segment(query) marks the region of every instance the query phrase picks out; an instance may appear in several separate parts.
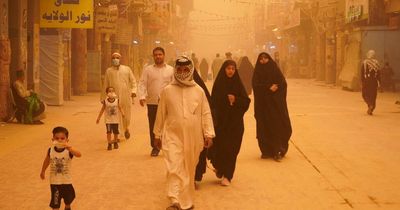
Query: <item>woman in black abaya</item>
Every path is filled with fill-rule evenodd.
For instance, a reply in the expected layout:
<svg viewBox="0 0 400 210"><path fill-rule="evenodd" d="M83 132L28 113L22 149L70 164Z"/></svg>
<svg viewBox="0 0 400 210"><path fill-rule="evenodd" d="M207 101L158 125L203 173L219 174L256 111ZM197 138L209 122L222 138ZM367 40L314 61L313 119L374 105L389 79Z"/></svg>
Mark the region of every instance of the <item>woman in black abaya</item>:
<svg viewBox="0 0 400 210"><path fill-rule="evenodd" d="M214 154L211 158L211 162L216 170L217 176L218 178L222 178L221 184L225 186L229 185L233 177L236 163L236 159L240 149L244 130L244 126L243 117L249 106L250 100L240 79L235 62L231 60L227 60L223 64L220 70L213 86L211 97L214 114L215 129L216 137L212 149Z"/></svg>
<svg viewBox="0 0 400 210"><path fill-rule="evenodd" d="M200 74L201 78L205 83L207 80L209 65L206 59L204 57L201 61L200 65L199 69L200 67Z"/></svg>
<svg viewBox="0 0 400 210"><path fill-rule="evenodd" d="M200 153L198 163L196 167L195 176L195 181L199 181L198 182L202 180L203 175L206 171L207 161L206 163L207 153L207 148L203 148L202 152ZM193 76L194 81L202 88L207 98L207 100L210 106L210 110L212 111L211 100L211 96L206 86L198 72L195 69Z"/></svg>
<svg viewBox="0 0 400 210"><path fill-rule="evenodd" d="M239 66L238 71L240 75L240 77L248 95L251 95L252 91L252 80L254 68L247 56L243 56L245 57L242 57L241 62Z"/></svg>
<svg viewBox="0 0 400 210"><path fill-rule="evenodd" d="M287 84L285 79L277 64L274 61L268 53L262 52L258 57L255 68L252 81L254 96L254 109L256 122L257 136L259 147L262 153L261 157L264 158L272 157L274 160L279 161L284 157L288 149L288 142L292 134L292 130L286 102L287 88Z"/></svg>

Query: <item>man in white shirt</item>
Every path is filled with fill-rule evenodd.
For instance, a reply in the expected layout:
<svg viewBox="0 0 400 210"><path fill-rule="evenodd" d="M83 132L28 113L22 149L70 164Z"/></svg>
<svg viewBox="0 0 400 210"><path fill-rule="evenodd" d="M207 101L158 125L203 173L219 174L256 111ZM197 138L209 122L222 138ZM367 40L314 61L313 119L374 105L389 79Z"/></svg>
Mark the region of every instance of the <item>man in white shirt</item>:
<svg viewBox="0 0 400 210"><path fill-rule="evenodd" d="M154 64L144 67L139 83L139 89L138 93L141 106L147 105L149 127L150 137L151 146L152 146L151 156L158 156L159 150L154 143L154 135L153 130L156 117L158 104L159 100L159 96L164 87L168 85L173 79L174 70L172 66L167 65L164 61L165 57L165 53L164 49L160 47L153 48L153 54Z"/></svg>

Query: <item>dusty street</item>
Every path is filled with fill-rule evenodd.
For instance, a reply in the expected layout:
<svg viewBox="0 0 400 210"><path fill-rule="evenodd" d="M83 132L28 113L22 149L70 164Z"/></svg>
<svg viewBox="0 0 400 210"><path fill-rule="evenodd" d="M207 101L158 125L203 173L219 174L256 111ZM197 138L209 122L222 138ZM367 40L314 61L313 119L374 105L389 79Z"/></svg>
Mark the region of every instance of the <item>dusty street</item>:
<svg viewBox="0 0 400 210"><path fill-rule="evenodd" d="M245 133L233 181L230 187L222 187L213 173L209 169L196 192L195 208L201 210L241 209L239 210L291 209L400 209L400 170L398 166L400 162L400 106L393 103L400 98L399 93L378 93L377 108L373 116L368 116L360 92L348 92L310 80L289 80L288 103L293 129L288 155L279 163L269 159L260 159L260 154L255 136L255 121L253 115L253 103L245 118ZM72 205L72 209L87 210L92 209L117 210L124 209L163 210L168 204L165 187L165 169L162 157L150 158L150 151L146 110L135 101L131 130L133 135L130 140L121 142L119 150L106 151L105 127L103 123L95 124L100 107L98 92L84 96L77 96L60 107L48 107L45 125L0 124L0 210L27 209L49 209L50 191L48 176L44 181L39 178L42 162L51 143L51 129L58 125L66 126L70 132L70 142L74 147L82 152L82 158L73 158L73 182L76 192L76 198Z"/></svg>

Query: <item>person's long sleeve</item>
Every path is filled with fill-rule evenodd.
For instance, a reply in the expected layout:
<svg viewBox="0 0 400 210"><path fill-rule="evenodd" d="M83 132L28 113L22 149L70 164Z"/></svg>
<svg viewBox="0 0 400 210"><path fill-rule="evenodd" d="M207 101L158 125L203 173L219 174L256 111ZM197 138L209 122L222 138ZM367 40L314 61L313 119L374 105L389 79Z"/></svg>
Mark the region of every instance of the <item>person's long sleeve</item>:
<svg viewBox="0 0 400 210"><path fill-rule="evenodd" d="M140 100L145 99L146 99L147 95L147 81L148 77L147 74L148 72L146 68L144 68L142 72L142 74L139 81L138 90L138 96Z"/></svg>
<svg viewBox="0 0 400 210"><path fill-rule="evenodd" d="M205 94L204 92L202 96L203 97L202 102L202 119L201 117L202 123L202 128L204 137L213 138L215 137L215 133L214 128L212 116L209 103Z"/></svg>
<svg viewBox="0 0 400 210"><path fill-rule="evenodd" d="M134 76L132 71L130 71L129 80L131 91L131 93L136 94L137 92L137 85L136 80Z"/></svg>
<svg viewBox="0 0 400 210"><path fill-rule="evenodd" d="M162 133L166 117L167 113L167 109L165 100L165 96L163 96L163 92L162 92L160 97L159 104L158 103L156 118L154 126L153 132L156 138L160 139L162 137Z"/></svg>

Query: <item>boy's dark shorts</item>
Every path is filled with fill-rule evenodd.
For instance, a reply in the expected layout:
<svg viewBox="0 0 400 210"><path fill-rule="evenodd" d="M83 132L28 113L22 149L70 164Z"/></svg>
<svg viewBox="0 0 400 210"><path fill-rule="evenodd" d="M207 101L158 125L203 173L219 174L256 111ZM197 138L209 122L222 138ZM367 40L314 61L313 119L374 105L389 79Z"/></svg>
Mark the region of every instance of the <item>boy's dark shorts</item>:
<svg viewBox="0 0 400 210"><path fill-rule="evenodd" d="M54 185L52 184L50 185L51 189L51 198L50 205L48 205L52 208L56 208L56 209L60 208L61 203L61 199L64 199L64 203L67 205L70 205L74 199L75 197L75 192L73 187L72 184L68 184Z"/></svg>
<svg viewBox="0 0 400 210"><path fill-rule="evenodd" d="M119 134L118 125L119 124L106 124L107 134L111 133L115 134Z"/></svg>

